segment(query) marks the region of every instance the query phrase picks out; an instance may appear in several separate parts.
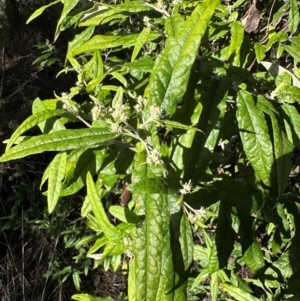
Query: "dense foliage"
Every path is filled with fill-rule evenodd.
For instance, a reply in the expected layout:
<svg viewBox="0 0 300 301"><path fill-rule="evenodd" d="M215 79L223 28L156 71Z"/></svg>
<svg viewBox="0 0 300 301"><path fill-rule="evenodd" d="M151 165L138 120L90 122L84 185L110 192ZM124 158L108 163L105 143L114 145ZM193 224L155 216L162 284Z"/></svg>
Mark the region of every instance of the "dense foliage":
<svg viewBox="0 0 300 301"><path fill-rule="evenodd" d="M155 3L137 0L111 3L104 3L73 0L57 0L39 9L28 19L29 23L52 5L63 4L61 15L57 23L54 40L58 39L61 32L76 26L76 35L69 41L64 69L58 74L62 78L66 72L76 73L77 80L69 90L48 100L34 99L31 117L24 121L7 142L6 150L0 159L0 163L47 151L57 153L44 172L42 186L47 182L48 211L52 213L65 196L87 193L81 207L81 215L94 233L68 243L80 250L76 260L86 260L87 274L89 259L94 259L94 268L100 265L117 270L120 265L128 272L128 300L198 300L208 295L214 300L300 300L299 278L300 272L298 164L300 75L298 67L300 41L298 33L299 13L297 0L261 3L254 1L245 14L248 1L159 1ZM39 127L43 134L32 137L23 134L35 126ZM73 295L73 300L98 300L87 294ZM74 285L80 290L80 271L73 274ZM53 58L48 54L38 58L45 65ZM120 205L116 201L116 195L120 195Z"/></svg>

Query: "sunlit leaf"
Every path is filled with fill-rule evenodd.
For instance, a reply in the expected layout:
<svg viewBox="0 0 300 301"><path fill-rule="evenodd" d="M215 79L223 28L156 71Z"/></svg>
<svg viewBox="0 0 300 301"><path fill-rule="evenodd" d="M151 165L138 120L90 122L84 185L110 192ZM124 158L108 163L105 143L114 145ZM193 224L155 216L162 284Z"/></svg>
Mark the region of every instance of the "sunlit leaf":
<svg viewBox="0 0 300 301"><path fill-rule="evenodd" d="M27 24L37 17L42 14L44 10L51 6L56 4L60 2L62 2L62 0L57 0L52 2L47 5L45 5L36 10L28 19L26 22L26 24Z"/></svg>
<svg viewBox="0 0 300 301"><path fill-rule="evenodd" d="M110 129L106 128L89 128L87 129L69 130L65 130L33 137L29 140L27 140L8 150L5 154L0 157L0 162L4 162L10 160L21 158L30 155L44 152L45 151L65 151L75 149L82 147L94 147L98 146L102 143L112 140L116 135L112 133Z"/></svg>
<svg viewBox="0 0 300 301"><path fill-rule="evenodd" d="M193 63L195 61L202 38L205 33L210 20L219 2L218 0L211 1L207 1L197 6L192 14L183 24L174 37L167 39L165 48L158 60L159 60L151 75L149 86L149 97L148 106L154 105L162 107L168 115L172 116L174 114L177 105L185 92Z"/></svg>
<svg viewBox="0 0 300 301"><path fill-rule="evenodd" d="M221 283L220 286L220 288L226 292L231 296L237 301L259 301L259 299L253 296L247 292L243 291L243 290L228 283Z"/></svg>
<svg viewBox="0 0 300 301"><path fill-rule="evenodd" d="M288 21L289 29L290 33L293 34L298 30L299 22L299 14L298 1L296 0L290 0L290 8Z"/></svg>
<svg viewBox="0 0 300 301"><path fill-rule="evenodd" d="M237 119L239 126L241 139L243 143L243 147L248 158L253 168L260 179L267 185L271 185L271 178L273 167L273 154L272 156L273 149L271 141L269 136L268 129L264 115L256 106L252 97L251 94L242 90L238 92L237 103Z"/></svg>

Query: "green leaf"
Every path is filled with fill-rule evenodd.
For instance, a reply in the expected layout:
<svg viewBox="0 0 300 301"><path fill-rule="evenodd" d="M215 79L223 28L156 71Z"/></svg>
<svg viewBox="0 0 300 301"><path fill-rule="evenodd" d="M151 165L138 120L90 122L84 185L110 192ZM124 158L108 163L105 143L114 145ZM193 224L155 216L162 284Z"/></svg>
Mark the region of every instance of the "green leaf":
<svg viewBox="0 0 300 301"><path fill-rule="evenodd" d="M116 72L112 72L111 75L126 87L127 85L127 81L124 76L120 73ZM123 91L122 87L118 87L119 90Z"/></svg>
<svg viewBox="0 0 300 301"><path fill-rule="evenodd" d="M284 191L287 186L287 183L291 168L292 167L291 154L293 150L293 146L291 142L287 139L285 134L281 130L279 122L276 116L277 112L271 102L269 102L266 98L259 94L258 99L258 106L260 109L271 117L272 128L273 130L274 148L276 163L276 167L278 190L278 200L282 196Z"/></svg>
<svg viewBox="0 0 300 301"><path fill-rule="evenodd" d="M137 295L138 293L136 289L136 283L137 281L136 276L137 278L136 271L136 264L134 260L130 260L129 265L128 285L128 293L129 301L139 301L139 299L137 299Z"/></svg>
<svg viewBox="0 0 300 301"><path fill-rule="evenodd" d="M256 273L263 269L264 267L264 257L261 248L260 244L256 241L253 241L253 242L249 247L244 253L243 257L242 257L245 262L250 269L255 273Z"/></svg>
<svg viewBox="0 0 300 301"><path fill-rule="evenodd" d="M292 130L294 131L297 136L297 138L299 141L300 137L300 127L299 114L297 110L294 106L287 104L283 105L282 104L282 108L289 118L292 126ZM298 143L298 141L294 141L294 145Z"/></svg>
<svg viewBox="0 0 300 301"><path fill-rule="evenodd" d="M102 230L105 235L109 240L116 241L120 240L122 237L120 230L119 230L114 226L109 221L104 209L100 198L93 180L91 174L87 172L87 177L86 181L87 185L87 195L98 224Z"/></svg>
<svg viewBox="0 0 300 301"><path fill-rule="evenodd" d="M67 57L72 64L73 68L77 68L81 67L79 63L72 57L72 50L79 47L85 42L90 39L94 32L95 27L90 26L79 34L75 35L75 38L71 41L68 44L68 48Z"/></svg>
<svg viewBox="0 0 300 301"><path fill-rule="evenodd" d="M103 252L101 255L101 259L105 259L108 257L122 255L126 250L123 239L123 237L121 238L119 238L117 242L108 242L104 248Z"/></svg>
<svg viewBox="0 0 300 301"><path fill-rule="evenodd" d="M290 33L293 34L298 30L299 20L299 16L298 1L296 0L290 0L290 6L288 22L289 28Z"/></svg>
<svg viewBox="0 0 300 301"><path fill-rule="evenodd" d="M89 27L94 25L94 26L99 24L101 19L112 15L116 13L104 4L100 3L94 3L94 6L91 8L83 12L78 21L80 27L81 26L87 26ZM100 18L98 17L102 18L98 21L95 20L95 16L96 17Z"/></svg>
<svg viewBox="0 0 300 301"><path fill-rule="evenodd" d="M58 118L54 116L47 119L47 120L39 122L38 126L43 134L48 134L56 131L65 130L66 128L63 123L70 121L71 120L76 120L76 117L65 110L65 113L62 111L62 118ZM32 106L32 111L33 115L37 114L42 111L48 110L53 111L57 111L59 117L59 112L62 107L62 103L61 101L57 99L53 100L46 100L42 101L38 98L36 98L33 103Z"/></svg>
<svg viewBox="0 0 300 301"><path fill-rule="evenodd" d="M200 129L193 127L182 124L182 123L170 120L161 120L159 121L154 121L157 123L162 126L167 126L168 128L175 129L173 128L186 130L197 131L203 133Z"/></svg>
<svg viewBox="0 0 300 301"><path fill-rule="evenodd" d="M111 266L114 272L116 272L118 269L121 263L121 255L115 255L111 257Z"/></svg>
<svg viewBox="0 0 300 301"><path fill-rule="evenodd" d="M72 275L72 279L74 284L77 291L80 291L80 285L81 281L80 274L78 272L74 271L73 271Z"/></svg>
<svg viewBox="0 0 300 301"><path fill-rule="evenodd" d="M103 74L104 67L103 66L103 62L101 56L100 51L94 51L93 57L92 58L89 62L85 64L83 69L84 71L84 81L88 82L89 81L94 78L99 76Z"/></svg>
<svg viewBox="0 0 300 301"><path fill-rule="evenodd" d="M68 156L65 179L63 185L60 196L64 196L71 195L76 193L84 186L86 179L87 171L94 175L98 172L105 158L106 153L106 149L95 150L83 148L74 151Z"/></svg>
<svg viewBox="0 0 300 301"><path fill-rule="evenodd" d="M175 37L175 36L177 32L180 28L183 25L184 21L183 17L179 14L178 13L174 13L173 15L166 20L165 26L165 30L168 37Z"/></svg>
<svg viewBox="0 0 300 301"><path fill-rule="evenodd" d="M234 298L235 298L236 301L259 301L259 299L258 299L247 292L243 291L243 290L228 283L221 283L220 286L221 290L222 289Z"/></svg>
<svg viewBox="0 0 300 301"><path fill-rule="evenodd" d="M140 59L130 63L126 63L125 62L124 67L130 68L128 69L133 70L145 72L149 72L152 70L154 63L150 56L144 56L144 57Z"/></svg>
<svg viewBox="0 0 300 301"><path fill-rule="evenodd" d="M294 65L297 65L300 61L300 57L299 48L294 46L295 45L285 45L284 48L292 57L294 60Z"/></svg>
<svg viewBox="0 0 300 301"><path fill-rule="evenodd" d="M37 17L42 14L44 10L51 6L56 4L60 2L62 2L62 0L57 0L52 2L47 5L45 5L36 10L28 19L26 22L26 24L27 24Z"/></svg>
<svg viewBox="0 0 300 301"><path fill-rule="evenodd" d="M242 90L238 92L237 99L237 119L240 131L240 134L244 150L254 170L263 183L269 186L271 185L271 179L273 164L273 147L268 132L268 128L263 113L257 108L251 95L252 94Z"/></svg>
<svg viewBox="0 0 300 301"><path fill-rule="evenodd" d="M62 1L63 5L64 5L63 10L61 14L60 19L58 20L56 29L54 37L54 42L58 38L62 25L63 22L66 18L69 12L76 6L79 1L80 0L66 0Z"/></svg>
<svg viewBox="0 0 300 301"><path fill-rule="evenodd" d="M300 271L300 251L299 247L294 246L292 247L282 254L278 261L277 261L273 264L276 269L280 272L282 276L285 280L296 274Z"/></svg>
<svg viewBox="0 0 300 301"><path fill-rule="evenodd" d="M137 215L132 211L125 207L121 206L110 206L109 211L113 216L117 218L121 221L128 223L136 224L140 222L141 220L139 216Z"/></svg>
<svg viewBox="0 0 300 301"><path fill-rule="evenodd" d="M61 116L65 115L67 116L71 115L69 114L64 110L57 110L51 111L47 110L43 110L34 114L25 120L15 131L9 140L9 141L6 147L6 151L8 151L15 142L23 133L37 125L41 122L50 118L50 117L57 116Z"/></svg>
<svg viewBox="0 0 300 301"><path fill-rule="evenodd" d="M295 86L300 87L300 82L298 78L295 75L285 68L279 65L264 61L259 62L263 65L274 78L285 73L288 73L292 78L294 87Z"/></svg>
<svg viewBox="0 0 300 301"><path fill-rule="evenodd" d="M284 32L281 31L271 35L270 33L269 38L269 39L265 47L266 51L269 51L273 45L274 43L284 41L288 38L288 34L285 32ZM279 44L278 46L280 46Z"/></svg>
<svg viewBox="0 0 300 301"><path fill-rule="evenodd" d="M214 272L211 276L210 285L210 289L211 297L212 301L217 301L217 298L219 289L219 285L218 281L219 277L218 276L218 272Z"/></svg>
<svg viewBox="0 0 300 301"><path fill-rule="evenodd" d="M88 251L87 256L91 258L95 258L92 256L90 256L99 250L102 246L106 245L109 241L109 240L106 236L102 236L102 237L96 240L92 246Z"/></svg>
<svg viewBox="0 0 300 301"><path fill-rule="evenodd" d="M96 89L97 86L102 83L102 82L109 73L110 72L106 72L102 74L101 74L98 76L93 78L88 84L86 88L87 92L91 92Z"/></svg>
<svg viewBox="0 0 300 301"><path fill-rule="evenodd" d="M266 49L265 48L262 44L256 42L254 45L255 53L258 64L259 63L265 58Z"/></svg>
<svg viewBox="0 0 300 301"><path fill-rule="evenodd" d="M191 70L197 55L201 40L206 31L211 18L220 1L216 0L210 0L200 4L195 9L192 14L182 25L175 36L167 38L165 48L161 55L158 59L152 72L149 85L149 98L146 109L148 110L152 104L160 107L165 110L168 115L172 116L176 110L178 102L181 101L186 90Z"/></svg>
<svg viewBox="0 0 300 301"><path fill-rule="evenodd" d="M109 48L114 48L122 46L122 48L125 48L130 47L135 45L137 40L139 36L139 34L130 34L128 35L121 36L109 35L97 35L93 37L89 40L81 45L82 46L77 47L72 50L72 56L78 55L83 53L87 53L91 52L95 50L103 50ZM152 32L148 35L147 42L150 41L154 40L160 36L157 32Z"/></svg>
<svg viewBox="0 0 300 301"><path fill-rule="evenodd" d="M183 214L180 223L180 233L179 240L184 263L184 269L187 270L190 266L193 260L193 236L190 224L188 219L185 214Z"/></svg>
<svg viewBox="0 0 300 301"><path fill-rule="evenodd" d="M50 163L49 168L48 189L47 193L48 211L50 213L52 213L56 206L59 198L62 185L62 181L65 175L66 169L67 156L65 152L63 153L57 154L52 162Z"/></svg>
<svg viewBox="0 0 300 301"><path fill-rule="evenodd" d="M297 100L298 104L300 101L299 96L300 98L300 88L295 86L286 85L283 83L282 83L283 85L282 90L281 88L278 92L278 99L283 102L288 103L295 103ZM275 91L276 93L276 90Z"/></svg>
<svg viewBox="0 0 300 301"><path fill-rule="evenodd" d="M145 164L146 160L146 150L136 153L135 157L131 188L133 201L139 204L145 215L145 222L132 233L132 249L134 254L133 261L134 271L129 271L129 274L135 273L135 276L130 276L131 285L134 287L130 288L136 292L132 300L143 300L147 301L166 300L174 300L174 293L173 291L166 295L165 293L173 288L175 284L175 277L172 259L170 228L170 209L168 193L169 189L161 182L162 170L162 166L149 166ZM152 184L146 184L150 180Z"/></svg>
<svg viewBox="0 0 300 301"><path fill-rule="evenodd" d="M111 20L118 19L126 18L132 14L144 11L148 11L152 9L151 8L139 1L131 1L129 2L121 3L117 5L109 5L105 3L95 3L91 9L85 11L82 15L79 20L79 26L90 26L94 25L95 26L100 24L104 24L111 21Z"/></svg>
<svg viewBox="0 0 300 301"><path fill-rule="evenodd" d="M34 137L29 140L27 140L8 150L5 154L0 157L0 162L5 162L10 160L22 158L26 156L34 154L41 153L45 151L65 151L79 148L84 147L95 147L100 145L115 138L116 138L116 134L112 133L110 129L106 128L87 128L89 129L68 130L64 130L55 132L50 134L46 134Z"/></svg>
<svg viewBox="0 0 300 301"><path fill-rule="evenodd" d="M74 300L81 301L116 301L113 298L109 297L102 298L93 296L88 294L75 294L74 296L73 294L71 298Z"/></svg>
<svg viewBox="0 0 300 301"><path fill-rule="evenodd" d="M151 31L150 27L145 27L147 28L143 28L142 32L140 33L138 37L134 48L132 54L131 58L131 62L133 62L136 58L138 54L146 42Z"/></svg>
<svg viewBox="0 0 300 301"><path fill-rule="evenodd" d="M244 31L242 23L240 21L236 21L231 24L231 41L228 49L227 56L228 60L232 55L234 52L237 56L239 54L244 38Z"/></svg>

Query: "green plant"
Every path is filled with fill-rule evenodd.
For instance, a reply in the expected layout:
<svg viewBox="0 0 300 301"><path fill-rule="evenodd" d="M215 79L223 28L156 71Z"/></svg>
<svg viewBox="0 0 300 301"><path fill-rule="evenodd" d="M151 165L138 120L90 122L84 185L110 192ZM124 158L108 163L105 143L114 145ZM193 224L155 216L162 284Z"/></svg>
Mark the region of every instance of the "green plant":
<svg viewBox="0 0 300 301"><path fill-rule="evenodd" d="M245 1L193 1L156 2L128 1L111 4L94 2L92 7L81 5L79 0L57 1L38 9L27 21L39 16L48 6L63 2L63 9L56 28L55 41L63 30L75 25L82 29L69 41L65 68L60 72L76 72L77 81L69 92L48 100L36 99L33 104L33 113L15 132L7 143L6 152L0 159L3 162L46 151L56 151L56 155L45 171L42 183L48 182L47 196L49 213L53 211L60 198L78 193L86 185L87 193L80 212L96 235L77 243L93 243L85 256L95 260L95 266L102 265L116 269L121 263L128 268L128 300L196 300L210 293L212 300L298 300L300 295L297 285L300 273L299 258L299 213L298 193L290 184L293 159L296 168L296 151L299 146L298 98L300 89L297 68L293 73L287 68L267 60L284 59L298 63L299 38L298 33L299 10L295 0L286 3L276 2L266 5L261 11L269 17L261 19L254 2L241 22L239 11L245 12ZM130 182L122 196L123 206L112 204L121 179ZM22 136L25 132L35 126L39 126L43 134L34 137ZM288 34L277 29L284 14L288 15ZM264 37L261 32L251 40L249 35L257 29L260 22L266 29ZM74 295L74 300L95 300L90 295ZM198 262L194 272L190 271L194 261Z"/></svg>

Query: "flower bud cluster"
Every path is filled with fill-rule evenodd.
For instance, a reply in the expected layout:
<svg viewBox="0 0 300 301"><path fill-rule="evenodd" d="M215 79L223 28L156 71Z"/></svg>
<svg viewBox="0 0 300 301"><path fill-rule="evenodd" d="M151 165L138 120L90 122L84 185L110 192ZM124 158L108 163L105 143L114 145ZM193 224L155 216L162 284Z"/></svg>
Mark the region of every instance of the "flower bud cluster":
<svg viewBox="0 0 300 301"><path fill-rule="evenodd" d="M61 95L61 100L63 103L63 108L67 110L71 113L75 115L76 116L80 115L79 114L79 111L77 107L75 107L77 106L70 103L70 102L68 93L64 92Z"/></svg>

